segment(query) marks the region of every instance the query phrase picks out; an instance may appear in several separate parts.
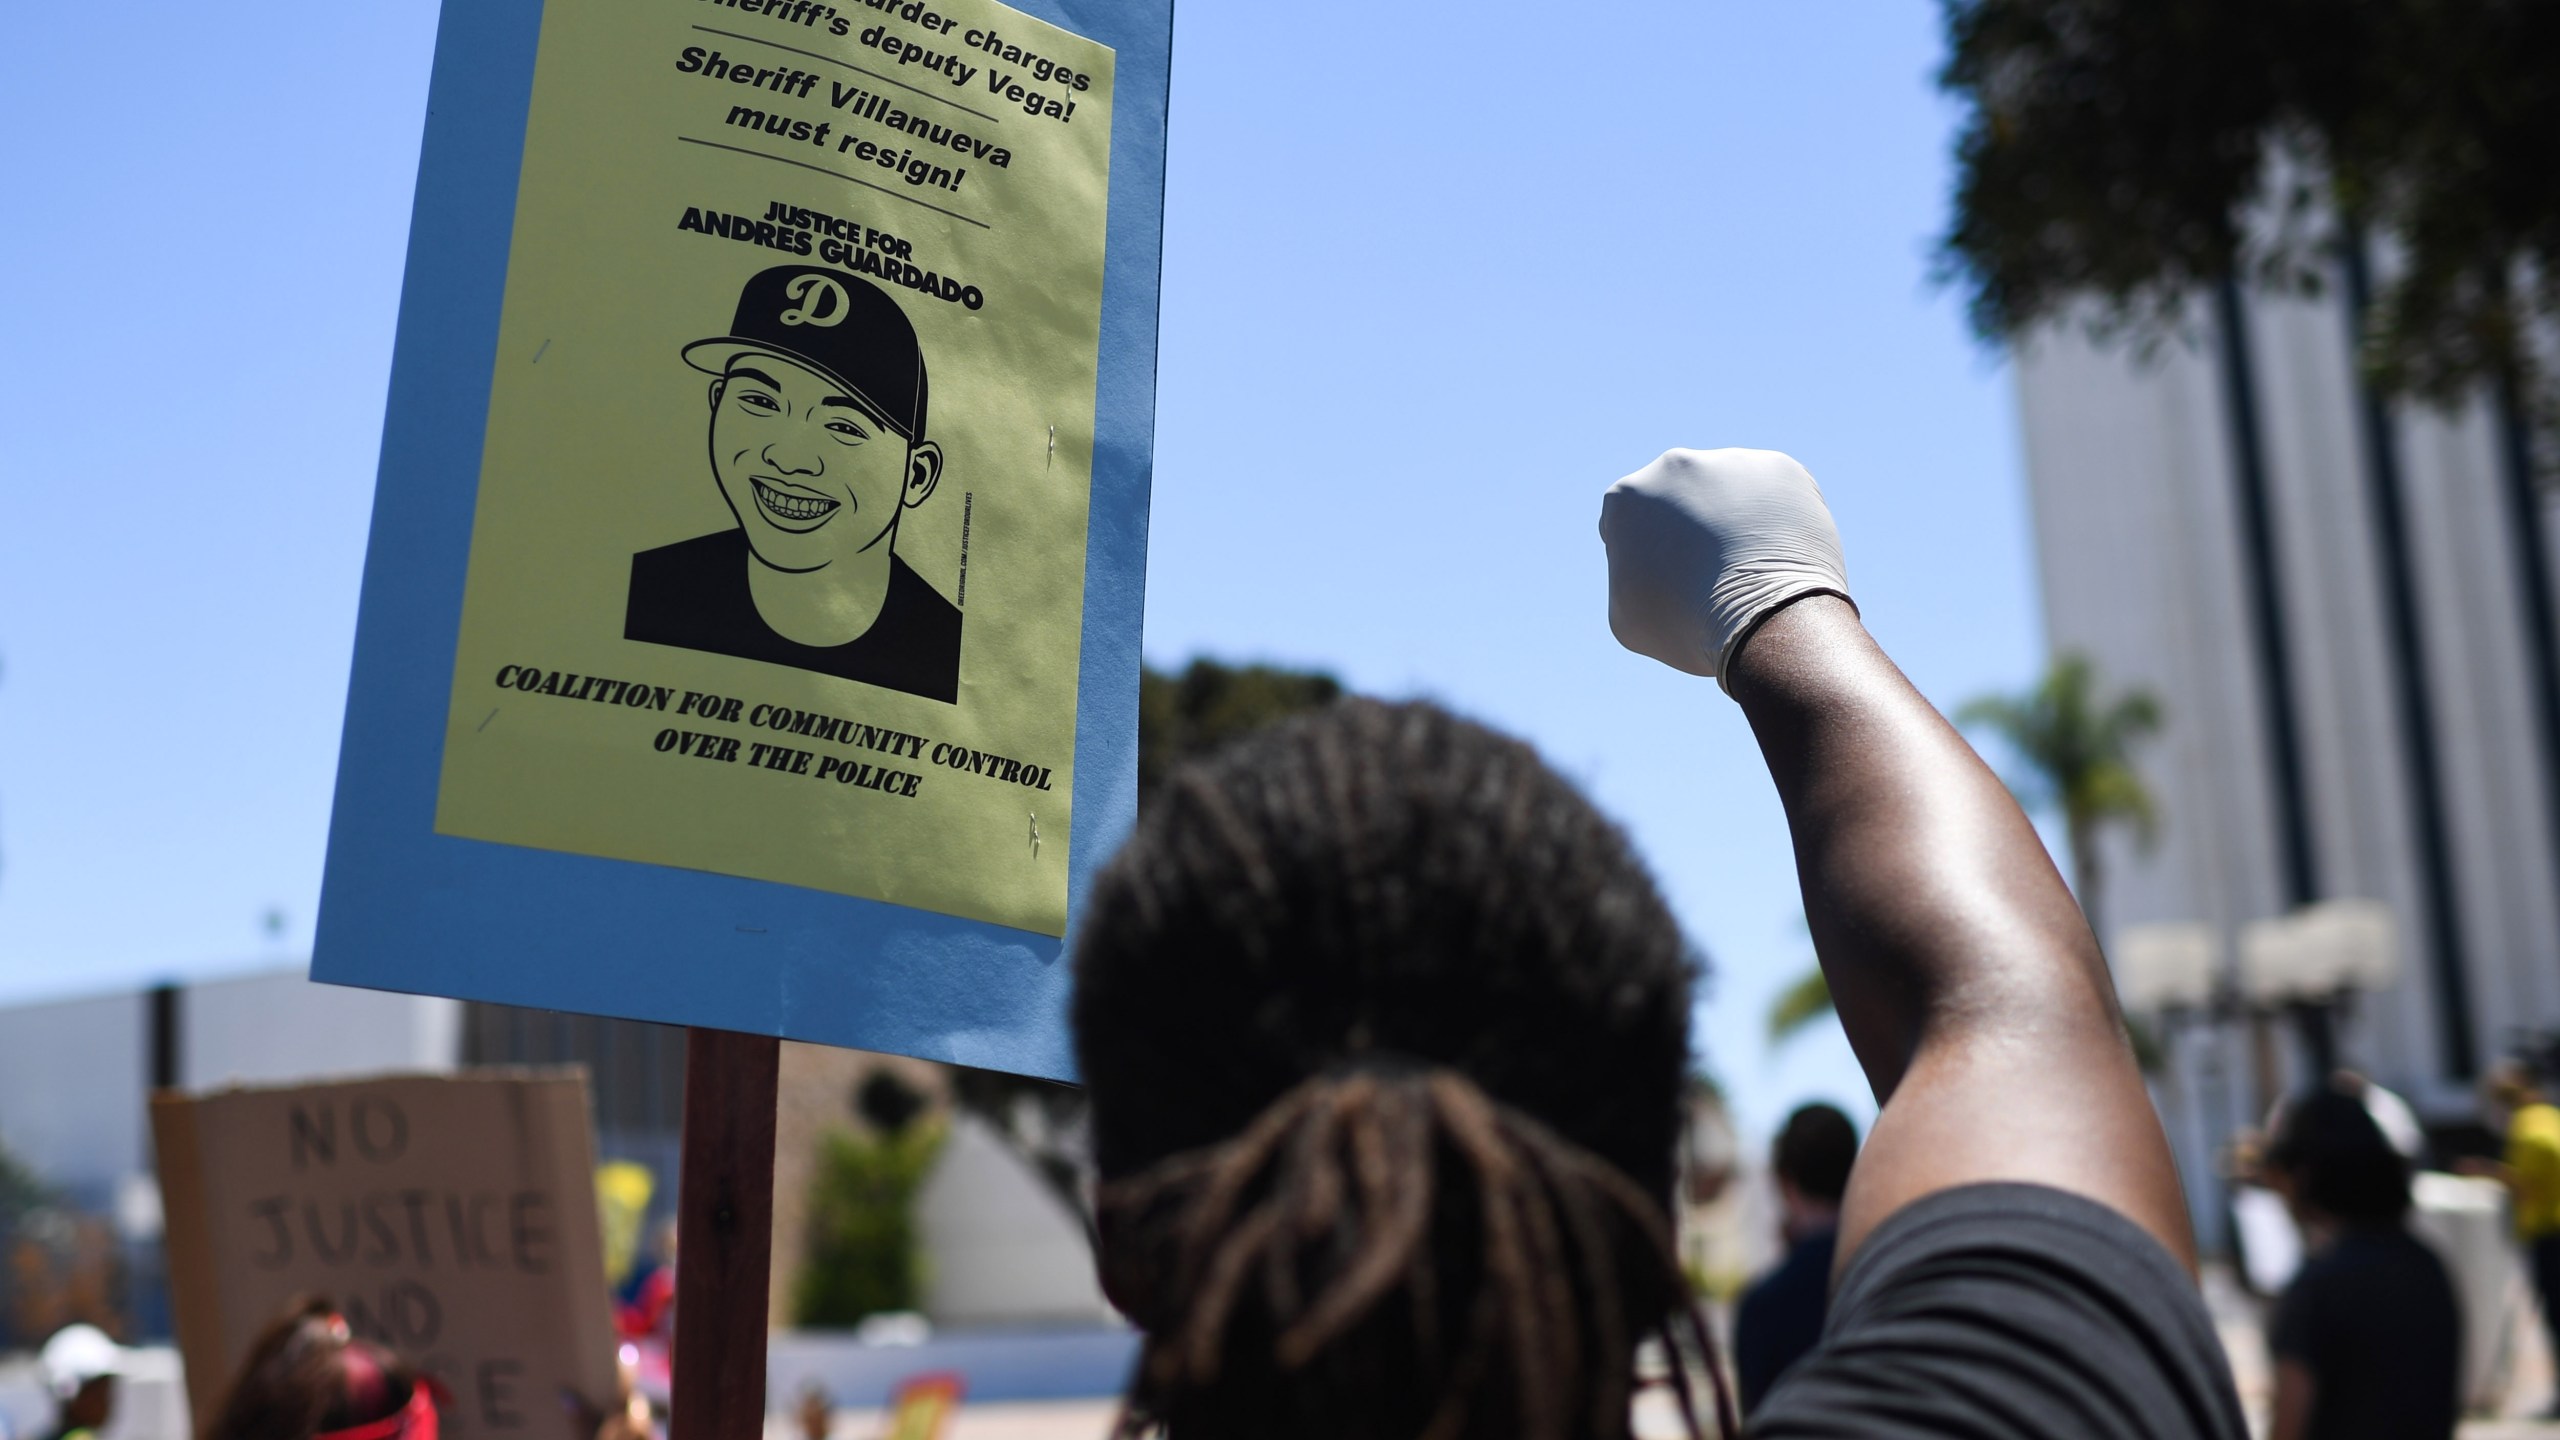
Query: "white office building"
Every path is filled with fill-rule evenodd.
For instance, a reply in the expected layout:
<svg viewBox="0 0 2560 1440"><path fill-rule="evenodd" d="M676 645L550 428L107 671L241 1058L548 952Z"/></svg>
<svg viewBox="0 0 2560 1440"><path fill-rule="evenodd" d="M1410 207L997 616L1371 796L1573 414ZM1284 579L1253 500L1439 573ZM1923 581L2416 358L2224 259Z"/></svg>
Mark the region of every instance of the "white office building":
<svg viewBox="0 0 2560 1440"><path fill-rule="evenodd" d="M463 1009L459 1002L310 984L298 969L254 973L179 987L119 991L51 1002L0 1007L0 1143L49 1185L83 1208L112 1213L138 1187L153 1189L147 1098L154 1086L198 1090L388 1072L451 1070L461 1045Z"/></svg>
<svg viewBox="0 0 2560 1440"><path fill-rule="evenodd" d="M2532 486L2518 428L2492 396L2450 413L2374 400L2353 363L2351 315L2364 279L2342 267L2324 297L2221 292L2197 298L2186 338L2147 355L2058 326L2019 346L2017 372L2048 632L2055 653L2086 652L2109 687L2146 687L2161 700L2168 723L2140 760L2165 819L2156 848L2144 854L2123 834L2108 839L2106 921L2116 937L2137 923L2201 922L2215 935L2226 981L2236 988L2241 927L2325 899L2386 901L2399 934L2397 978L2353 1003L2336 1037L2340 1058L2408 1096L2431 1122L2473 1115L2475 1077L2536 1028L2560 1025L2560 703L2548 558L2559 543L2550 493ZM2260 1087L2302 1084L2311 1062L2300 1030L2241 1021L2182 1025L2162 1097L2190 1181L2204 1179L2215 1144L2265 1100ZM2208 1234L2214 1185L2191 1183Z"/></svg>

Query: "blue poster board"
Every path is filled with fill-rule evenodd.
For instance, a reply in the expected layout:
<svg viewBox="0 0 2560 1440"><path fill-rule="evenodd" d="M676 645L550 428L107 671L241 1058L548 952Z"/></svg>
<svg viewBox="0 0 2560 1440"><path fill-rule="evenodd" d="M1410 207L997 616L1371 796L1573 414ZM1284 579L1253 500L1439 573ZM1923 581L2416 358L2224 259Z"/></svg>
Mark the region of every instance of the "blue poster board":
<svg viewBox="0 0 2560 1440"><path fill-rule="evenodd" d="M317 981L785 1037L1072 1080L1065 1022L1072 927L1094 875L1134 823L1138 685L1152 441L1171 0L1009 0L1014 8L1112 47L1116 60L1090 514L1087 536L1068 870L1069 940L811 888L437 834L438 786L542 12L539 0L447 0L439 29L311 974Z"/></svg>

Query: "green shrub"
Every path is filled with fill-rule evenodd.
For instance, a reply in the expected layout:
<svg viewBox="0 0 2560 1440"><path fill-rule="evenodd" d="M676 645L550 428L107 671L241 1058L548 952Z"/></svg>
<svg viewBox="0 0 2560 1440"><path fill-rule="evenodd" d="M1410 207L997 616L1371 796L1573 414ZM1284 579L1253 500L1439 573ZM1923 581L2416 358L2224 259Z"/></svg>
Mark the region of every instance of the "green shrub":
<svg viewBox="0 0 2560 1440"><path fill-rule="evenodd" d="M944 1139L940 1123L918 1123L889 1134L862 1136L841 1132L826 1137L811 1188L809 1247L794 1288L794 1318L799 1325L816 1328L850 1327L873 1313L918 1309L922 1288L922 1260L914 1214L914 1198Z"/></svg>

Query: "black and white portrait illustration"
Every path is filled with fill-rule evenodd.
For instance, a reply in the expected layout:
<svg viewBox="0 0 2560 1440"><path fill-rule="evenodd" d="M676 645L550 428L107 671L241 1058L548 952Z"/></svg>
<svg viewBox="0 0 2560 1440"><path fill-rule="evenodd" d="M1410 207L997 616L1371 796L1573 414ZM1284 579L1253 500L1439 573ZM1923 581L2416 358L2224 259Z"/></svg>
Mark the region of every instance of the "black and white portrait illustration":
<svg viewBox="0 0 2560 1440"><path fill-rule="evenodd" d="M893 298L860 276L811 265L785 265L764 270L746 282L727 333L684 346L683 362L708 375L707 447L711 478L736 520L734 527L637 553L632 561L624 635L631 640L711 652L832 675L945 702L957 700L961 611L898 556L896 543L902 517L934 500L945 458L927 431L928 369L914 327Z"/></svg>

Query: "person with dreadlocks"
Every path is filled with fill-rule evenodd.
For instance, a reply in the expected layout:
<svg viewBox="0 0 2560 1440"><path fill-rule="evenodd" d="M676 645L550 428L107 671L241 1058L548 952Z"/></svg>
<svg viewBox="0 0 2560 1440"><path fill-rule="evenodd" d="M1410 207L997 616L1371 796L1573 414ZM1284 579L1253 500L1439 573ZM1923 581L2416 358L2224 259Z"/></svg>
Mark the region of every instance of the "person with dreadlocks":
<svg viewBox="0 0 2560 1440"><path fill-rule="evenodd" d="M1672 916L1625 836L1524 746L1428 705L1348 701L1270 729L1176 775L1095 886L1076 939L1074 1021L1100 1172L1096 1224L1104 1288L1146 1334L1120 1433L1194 1440L1626 1440L1644 1342L1654 1339L1692 1435L1705 1434L1684 1378L1693 1363L1715 1376L1719 1434L1735 1424L1677 1262L1669 1222L1693 968ZM1808 912L1840 1016L1884 1105L1842 1200L1837 1293L1822 1346L1784 1376L1752 1422L1754 1436L2081 1436L2237 1440L2246 1434L2219 1345L2196 1295L2180 1189L2087 926L2010 795L1874 645L1848 600L1834 525L1809 474L1780 454L1673 451L1612 489L1603 511L1615 632L1631 648L1723 684L1752 723L1790 817Z"/></svg>

